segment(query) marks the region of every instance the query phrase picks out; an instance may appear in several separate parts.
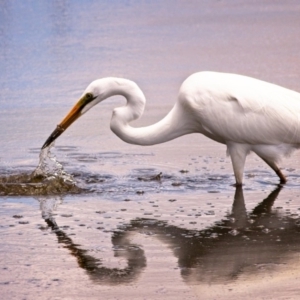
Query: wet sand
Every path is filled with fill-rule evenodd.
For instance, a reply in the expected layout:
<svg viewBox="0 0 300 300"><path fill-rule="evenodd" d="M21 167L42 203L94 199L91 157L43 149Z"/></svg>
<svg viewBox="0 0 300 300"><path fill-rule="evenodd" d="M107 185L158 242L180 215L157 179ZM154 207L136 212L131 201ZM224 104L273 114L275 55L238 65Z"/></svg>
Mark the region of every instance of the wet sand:
<svg viewBox="0 0 300 300"><path fill-rule="evenodd" d="M282 162L283 171L288 177L288 184L280 188L275 174L256 156L250 155L245 166L245 187L236 190L230 159L226 155L226 147L194 133L162 145L142 147L125 144L109 131L111 110L125 101L117 97L96 107L70 127L57 141L53 152L66 171L73 175L78 192L50 189L50 193L33 193L36 188L32 183L8 182L14 178L23 179L35 169L42 144L92 79L107 76L119 76L136 80L148 98L145 114L134 126L144 126L158 121L172 108L181 82L194 71L209 70L239 73L269 81L300 91L299 34L299 4L295 1L278 2L258 1L171 2L144 4L134 2L102 3L93 2L83 7L78 3L54 2L48 5L17 6L7 0L0 10L1 39L0 110L1 143L0 164L0 293L7 299L299 299L300 193L300 157L298 152Z"/></svg>

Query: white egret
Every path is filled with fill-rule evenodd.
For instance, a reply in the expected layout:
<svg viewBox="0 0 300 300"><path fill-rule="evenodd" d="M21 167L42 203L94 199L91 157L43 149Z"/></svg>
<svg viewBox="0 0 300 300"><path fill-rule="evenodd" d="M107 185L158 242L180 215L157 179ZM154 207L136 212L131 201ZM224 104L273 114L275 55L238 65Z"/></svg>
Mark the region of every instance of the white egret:
<svg viewBox="0 0 300 300"><path fill-rule="evenodd" d="M300 93L266 82L245 76L234 74L211 72L200 72L191 75L181 85L177 102L169 113L160 121L150 126L135 128L128 124L132 121L138 119L143 113L146 101L145 96L136 83L126 79L118 78L106 78L95 80L87 87L82 96L69 113L56 128L46 141L42 148L49 146L68 127L79 117L85 113L95 105L113 95L123 95L127 101L126 105L113 110L110 126L111 130L124 141L131 144L144 145L152 145L166 142L186 134L200 133L215 141L226 145L228 154L231 158L237 186L243 183L244 166L247 155L252 151L264 160L278 175L281 183L285 183L286 179L277 164L281 157L290 155L292 151L300 147Z"/></svg>

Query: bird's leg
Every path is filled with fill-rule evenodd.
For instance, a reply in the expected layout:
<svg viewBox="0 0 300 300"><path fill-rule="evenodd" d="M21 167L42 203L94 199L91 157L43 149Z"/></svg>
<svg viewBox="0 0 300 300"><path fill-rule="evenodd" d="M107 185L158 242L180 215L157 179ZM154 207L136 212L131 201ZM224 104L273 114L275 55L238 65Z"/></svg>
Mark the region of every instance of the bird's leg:
<svg viewBox="0 0 300 300"><path fill-rule="evenodd" d="M275 172L280 179L280 184L284 184L288 181L287 180L285 176L281 171L275 162L269 160L260 156Z"/></svg>
<svg viewBox="0 0 300 300"><path fill-rule="evenodd" d="M288 181L287 180L285 176L281 171L279 168L275 171L278 176L279 176L280 180L280 184L284 184Z"/></svg>
<svg viewBox="0 0 300 300"><path fill-rule="evenodd" d="M280 180L280 184L284 184L288 181L287 180L285 176L281 171L277 165L275 161L276 161L276 156L272 155L266 155L268 152L268 148L262 148L261 144L259 147L256 147L252 149L266 164L272 168L279 178Z"/></svg>
<svg viewBox="0 0 300 300"><path fill-rule="evenodd" d="M231 143L227 143L227 153L231 158L235 177L236 181L236 186L241 186L243 181L244 166L245 164L247 154L248 156L249 150L249 146L244 144L240 144L229 142Z"/></svg>

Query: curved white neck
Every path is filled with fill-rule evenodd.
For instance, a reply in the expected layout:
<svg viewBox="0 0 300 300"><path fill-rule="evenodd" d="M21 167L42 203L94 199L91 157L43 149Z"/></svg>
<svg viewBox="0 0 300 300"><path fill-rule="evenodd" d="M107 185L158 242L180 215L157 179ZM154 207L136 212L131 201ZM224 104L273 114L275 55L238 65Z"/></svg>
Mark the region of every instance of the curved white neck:
<svg viewBox="0 0 300 300"><path fill-rule="evenodd" d="M128 123L139 118L143 113L146 101L144 94L134 82L123 79L117 79L116 83L110 87L111 89L107 91L106 98L115 95L122 95L126 98L127 102L126 106L120 107L114 109L110 125L111 130L120 138L127 143L139 145L151 145L163 143L189 133L193 132L188 125L183 122L186 118L181 117L184 111L178 107L178 102L173 108L161 121L149 126L138 128L131 127Z"/></svg>

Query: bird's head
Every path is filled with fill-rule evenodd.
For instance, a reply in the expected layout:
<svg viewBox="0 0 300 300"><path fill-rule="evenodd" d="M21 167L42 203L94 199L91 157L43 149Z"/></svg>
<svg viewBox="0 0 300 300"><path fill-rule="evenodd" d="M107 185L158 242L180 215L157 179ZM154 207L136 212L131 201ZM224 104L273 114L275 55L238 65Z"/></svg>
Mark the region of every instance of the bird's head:
<svg viewBox="0 0 300 300"><path fill-rule="evenodd" d="M42 148L43 149L47 147L57 138L76 120L94 106L98 103L111 96L118 95L122 95L126 97L131 94L134 94L136 97L135 102L130 104L132 109L130 112L131 120L135 119L142 114L144 108L145 102L145 98L143 94L136 84L129 80L120 78L110 77L99 79L92 82L86 89L79 100L74 106L71 110L62 121L58 124L56 128L48 138L44 144Z"/></svg>
<svg viewBox="0 0 300 300"><path fill-rule="evenodd" d="M83 94L79 100L65 117L57 126L56 128L48 138L42 147L42 149L47 147L57 138L76 120L82 115L95 105L103 100L104 96L101 92L101 85L95 81L88 86Z"/></svg>

